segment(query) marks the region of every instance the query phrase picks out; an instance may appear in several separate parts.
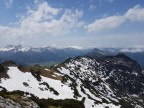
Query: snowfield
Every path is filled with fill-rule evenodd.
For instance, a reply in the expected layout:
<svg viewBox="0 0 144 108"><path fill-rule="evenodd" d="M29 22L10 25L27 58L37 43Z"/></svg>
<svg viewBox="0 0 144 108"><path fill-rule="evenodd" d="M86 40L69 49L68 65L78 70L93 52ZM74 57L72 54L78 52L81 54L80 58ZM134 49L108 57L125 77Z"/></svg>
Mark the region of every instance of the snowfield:
<svg viewBox="0 0 144 108"><path fill-rule="evenodd" d="M29 72L22 72L16 67L8 67L9 69L7 73L8 74L10 78L6 79L2 78L1 81L0 86L4 87L5 88L9 91L19 90L21 91L28 92L35 95L36 96L40 98L45 98L45 99L49 98L58 99L75 99L73 91L74 92L69 85L71 82L69 81L68 80L66 84L63 84L61 81L52 79L45 77L41 76L42 80L41 81L37 81L37 79ZM81 82L80 80L77 80L78 86L77 84L77 89L81 96L82 97L80 97L76 99L81 101L84 96L86 98L84 104L86 108L92 108L92 105L95 108L105 108L105 106L109 106L109 108L120 108L120 106L116 106L112 104L99 104L95 105L93 100L89 99L87 95L82 92L80 87L82 83ZM56 95L48 89L46 85L40 85L40 83L44 83L43 82L49 83L47 84L59 93L59 95ZM88 94L96 100L101 101L101 99L97 97L96 97L92 94L91 93L88 89L84 88L84 89L87 93ZM70 73L68 69L62 68L58 70L63 74L65 73L66 74L71 75L68 73ZM28 85L26 87L24 84L24 83Z"/></svg>
<svg viewBox="0 0 144 108"><path fill-rule="evenodd" d="M73 92L69 86L68 88L68 86L61 83L61 81L48 78L41 76L42 77L42 81L40 82L37 81L30 72L25 72L25 73L20 71L17 67L9 67L8 74L10 78L8 79L2 79L0 85L1 86L5 88L9 91L19 90L22 91L31 93L40 98L45 98L45 99L49 98L58 99L73 98ZM54 88L59 94L58 96L53 94L53 93L48 90L45 89L48 88L44 85L38 85L43 82L47 82L48 83L50 87ZM29 86L26 87L23 83L26 82Z"/></svg>

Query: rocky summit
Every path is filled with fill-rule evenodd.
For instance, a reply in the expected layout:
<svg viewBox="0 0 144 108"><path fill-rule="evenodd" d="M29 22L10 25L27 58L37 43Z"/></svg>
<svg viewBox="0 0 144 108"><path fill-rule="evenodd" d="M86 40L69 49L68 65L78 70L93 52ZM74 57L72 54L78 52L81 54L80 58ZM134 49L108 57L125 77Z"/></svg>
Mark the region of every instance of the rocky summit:
<svg viewBox="0 0 144 108"><path fill-rule="evenodd" d="M81 56L74 58L70 58L60 64L55 65L49 68L44 67L36 65L27 67L20 65L10 65L15 63L9 63L9 65L6 65L8 62L0 64L0 76L1 74L0 83L1 88L0 95L0 102L3 102L3 104L0 103L0 108L4 105L8 107L9 106L5 103L2 101L9 102L16 103L17 108L21 108L22 107L26 108L30 106L29 104L30 102L34 104L33 108L37 107L40 108L100 108L144 108L144 72L138 63L125 55L120 53L115 56L111 56L96 58L95 59L87 56ZM26 103L26 106L22 106L23 99L30 99L29 103ZM15 101L20 98L22 100ZM14 106L10 108L16 108Z"/></svg>

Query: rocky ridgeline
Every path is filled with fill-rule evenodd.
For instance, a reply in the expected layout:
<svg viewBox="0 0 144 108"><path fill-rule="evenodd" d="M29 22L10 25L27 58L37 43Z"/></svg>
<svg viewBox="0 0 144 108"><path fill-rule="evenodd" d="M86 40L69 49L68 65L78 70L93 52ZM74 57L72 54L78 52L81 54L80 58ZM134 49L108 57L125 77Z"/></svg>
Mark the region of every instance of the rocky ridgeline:
<svg viewBox="0 0 144 108"><path fill-rule="evenodd" d="M35 102L31 100L26 97L21 97L22 99L18 101L20 102L16 102L8 98L9 99L4 98L0 96L0 108L40 108L37 104L36 102L35 104Z"/></svg>
<svg viewBox="0 0 144 108"><path fill-rule="evenodd" d="M18 91L22 92L17 92L13 95L2 95L6 93L1 93L1 100L3 106L5 101L11 105L15 104L13 105L19 106L22 101L23 103L23 97L30 99L33 104L37 107L43 108L52 106L56 107L71 108L75 108L77 105L77 108L93 108L144 108L144 73L139 64L135 61L120 52L117 56L111 56L96 58L95 59L87 56L72 58L67 59L67 60L60 64L53 66L49 69L45 67L38 66L36 65L32 67L26 67L16 64L11 61L8 61L0 65L0 72L1 78L0 86L8 92ZM20 95L21 99L19 102L15 101L16 94ZM17 83L18 87L11 85ZM28 108L29 107L29 103L27 103Z"/></svg>
<svg viewBox="0 0 144 108"><path fill-rule="evenodd" d="M79 83L82 91L85 87L86 88L93 94L93 97L88 94L84 91L83 91L87 96L89 98L96 101L94 102L97 103L113 103L116 105L121 105L121 107L126 108L131 108L138 107L143 108L144 106L144 78L144 73L138 63L125 55L121 53L117 54L119 55L114 56L110 56L98 58L94 59L89 57L78 57L74 59L69 59L64 62L60 67L56 66L60 72L66 75L67 75L75 81L75 83ZM103 100L102 101L94 99L96 97ZM69 70L64 72L62 68Z"/></svg>

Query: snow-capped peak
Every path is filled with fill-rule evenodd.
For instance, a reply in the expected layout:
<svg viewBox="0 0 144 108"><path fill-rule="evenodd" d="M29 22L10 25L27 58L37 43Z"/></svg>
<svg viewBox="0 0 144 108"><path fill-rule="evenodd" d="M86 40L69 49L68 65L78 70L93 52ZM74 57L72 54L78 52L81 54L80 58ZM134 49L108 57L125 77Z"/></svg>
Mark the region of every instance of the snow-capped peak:
<svg viewBox="0 0 144 108"><path fill-rule="evenodd" d="M30 48L29 47L25 47L19 44L20 45L15 46L13 45L9 45L3 48L0 48L0 51L12 51L16 52L20 51L25 52L29 50Z"/></svg>
<svg viewBox="0 0 144 108"><path fill-rule="evenodd" d="M15 48L14 47L13 45L9 45L3 48L0 48L0 51L9 51Z"/></svg>
<svg viewBox="0 0 144 108"><path fill-rule="evenodd" d="M17 45L17 46L14 47L18 49L16 50L19 51L25 52L31 49L29 47L25 47L21 45Z"/></svg>

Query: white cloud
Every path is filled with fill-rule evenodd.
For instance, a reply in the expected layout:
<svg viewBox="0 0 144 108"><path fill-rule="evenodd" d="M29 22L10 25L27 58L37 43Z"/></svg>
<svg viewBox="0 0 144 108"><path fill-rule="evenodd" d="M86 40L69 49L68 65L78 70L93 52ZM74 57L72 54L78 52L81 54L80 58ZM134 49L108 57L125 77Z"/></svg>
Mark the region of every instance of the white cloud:
<svg viewBox="0 0 144 108"><path fill-rule="evenodd" d="M87 24L87 28L86 26L88 32L95 32L103 30L107 30L111 29L116 28L118 27L126 21L128 20L138 22L144 22L144 8L140 7L142 6L137 5L136 6L128 10L125 14L121 15L117 15L111 16L105 18L99 19L97 19L92 23L88 25Z"/></svg>
<svg viewBox="0 0 144 108"><path fill-rule="evenodd" d="M23 16L21 16L21 18L18 23L18 27L0 26L0 35L2 36L1 39L5 39L9 37L9 39L26 38L25 36L29 37L33 37L33 36L37 37L46 36L52 35L51 36L55 35L57 36L64 35L78 28L82 27L84 23L80 21L81 16L82 18L83 12L79 10L74 10L57 8L51 7L48 3L44 2L40 2L42 3L36 3L37 7L34 9L30 8L30 7L27 9L27 13Z"/></svg>
<svg viewBox="0 0 144 108"><path fill-rule="evenodd" d="M5 5L7 8L11 8L13 3L13 0L5 0Z"/></svg>
<svg viewBox="0 0 144 108"><path fill-rule="evenodd" d="M137 5L133 8L129 9L125 15L124 16L128 19L132 21L137 21L144 22L144 8L143 8L139 5Z"/></svg>
<svg viewBox="0 0 144 108"><path fill-rule="evenodd" d="M44 3L40 4L39 5L37 10L33 10L29 9L28 11L28 15L22 19L21 23L21 27L24 28L28 29L32 34L34 33L38 34L39 32L40 34L47 33L51 35L62 35L71 31L74 29L81 27L83 24L83 23L79 21L83 13L82 12L82 11L77 10L59 9L50 7L45 1Z"/></svg>
<svg viewBox="0 0 144 108"><path fill-rule="evenodd" d="M104 18L97 20L91 24L90 24L87 26L88 32L91 32L104 30L111 29L117 27L122 24L125 20L122 16L109 16L111 17Z"/></svg>
<svg viewBox="0 0 144 108"><path fill-rule="evenodd" d="M144 51L144 49L136 48L130 48L132 49L125 48L127 49L122 49L119 51L124 52L132 52L130 53L142 52Z"/></svg>
<svg viewBox="0 0 144 108"><path fill-rule="evenodd" d="M70 9L56 8L49 5L48 3L44 2L36 2L34 8L27 7L27 13L26 11L25 15L21 16L20 20L17 23L17 27L11 26L4 26L0 25L0 40L3 41L4 39L4 42L0 44L11 44L16 43L16 40L19 44L21 42L25 42L30 44L34 43L36 44L43 43L43 42L47 43L48 42L44 40L49 39L48 43L53 44L54 41L55 44L60 43L64 41L60 41L53 36L63 36L64 38L68 35L74 35L75 30L77 30L81 29L85 25L87 31L92 32L104 30L114 29L114 28L118 27L126 21L136 21L143 22L144 8L143 8L139 6L138 5L130 9L122 15L105 16L105 19L104 17L100 19L96 19L93 23L86 25L85 24L81 19L83 15L83 11L75 9L75 10ZM70 44L72 40L65 40L65 43ZM77 36L73 41L74 45L77 41ZM82 44L86 44L88 39L86 39ZM91 42L94 39L90 39L92 40L87 43L94 44ZM111 40L115 37L113 36ZM81 44L83 42L78 42ZM46 37L51 36L50 38ZM52 42L51 37L53 40Z"/></svg>
<svg viewBox="0 0 144 108"><path fill-rule="evenodd" d="M92 4L91 4L89 8L89 11L92 11L96 9L96 6Z"/></svg>

